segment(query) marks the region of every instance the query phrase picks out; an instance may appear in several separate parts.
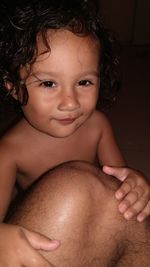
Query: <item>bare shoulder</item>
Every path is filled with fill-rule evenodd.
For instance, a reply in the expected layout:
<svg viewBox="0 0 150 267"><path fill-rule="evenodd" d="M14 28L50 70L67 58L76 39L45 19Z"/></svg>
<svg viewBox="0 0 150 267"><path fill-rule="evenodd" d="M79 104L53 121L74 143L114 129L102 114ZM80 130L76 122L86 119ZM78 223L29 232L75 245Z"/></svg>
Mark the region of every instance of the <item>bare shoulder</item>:
<svg viewBox="0 0 150 267"><path fill-rule="evenodd" d="M108 118L107 117L104 113L97 110L96 109L91 117L90 124L92 124L93 128L97 129L97 131L100 131L98 132L103 133L103 131L104 131L109 128L111 128L111 123L110 123Z"/></svg>
<svg viewBox="0 0 150 267"><path fill-rule="evenodd" d="M93 115L96 121L97 120L98 120L102 122L107 122L107 124L109 120L108 119L106 115L102 112L98 110L95 110L93 114Z"/></svg>
<svg viewBox="0 0 150 267"><path fill-rule="evenodd" d="M5 134L0 140L0 148L1 154L0 158L2 157L4 160L5 156L8 160L10 158L13 162L13 160L17 160L17 157L21 157L20 156L21 147L23 146L23 142L24 136L22 133L22 126L20 122L15 125L15 126L8 130ZM3 157L2 155L3 153Z"/></svg>

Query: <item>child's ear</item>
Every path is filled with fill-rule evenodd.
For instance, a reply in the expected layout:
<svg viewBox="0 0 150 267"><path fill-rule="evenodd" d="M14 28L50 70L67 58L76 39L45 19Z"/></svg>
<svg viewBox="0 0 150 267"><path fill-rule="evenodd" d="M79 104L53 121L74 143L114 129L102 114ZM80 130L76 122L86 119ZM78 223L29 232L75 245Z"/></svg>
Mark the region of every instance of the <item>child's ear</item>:
<svg viewBox="0 0 150 267"><path fill-rule="evenodd" d="M7 92L8 90L8 94L12 96L15 100L18 100L18 95L17 95L15 87L11 82L7 81L6 83L5 81L5 85Z"/></svg>

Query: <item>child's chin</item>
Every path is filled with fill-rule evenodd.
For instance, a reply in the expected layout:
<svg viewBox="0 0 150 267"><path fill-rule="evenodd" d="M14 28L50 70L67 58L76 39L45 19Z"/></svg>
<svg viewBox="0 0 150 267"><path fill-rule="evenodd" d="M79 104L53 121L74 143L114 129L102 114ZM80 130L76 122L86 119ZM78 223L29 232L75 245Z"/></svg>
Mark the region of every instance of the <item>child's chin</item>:
<svg viewBox="0 0 150 267"><path fill-rule="evenodd" d="M63 138L71 136L74 132L73 130L73 132L63 133L52 134L51 136L55 137L56 138Z"/></svg>
<svg viewBox="0 0 150 267"><path fill-rule="evenodd" d="M73 133L74 135L74 132L79 128L73 128L75 129L70 129L60 130L54 133L54 132L51 134L53 137L58 138L63 138L71 136Z"/></svg>

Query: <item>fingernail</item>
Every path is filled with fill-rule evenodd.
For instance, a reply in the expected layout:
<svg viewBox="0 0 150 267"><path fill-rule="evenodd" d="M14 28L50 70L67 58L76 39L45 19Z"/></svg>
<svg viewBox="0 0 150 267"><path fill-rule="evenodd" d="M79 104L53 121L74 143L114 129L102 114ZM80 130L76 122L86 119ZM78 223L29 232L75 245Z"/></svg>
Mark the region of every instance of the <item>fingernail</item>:
<svg viewBox="0 0 150 267"><path fill-rule="evenodd" d="M119 211L122 213L124 213L127 208L126 204L120 204L119 207Z"/></svg>
<svg viewBox="0 0 150 267"><path fill-rule="evenodd" d="M144 221L144 216L141 215L137 217L137 221L140 222Z"/></svg>
<svg viewBox="0 0 150 267"><path fill-rule="evenodd" d="M118 190L115 194L115 195L117 199L121 199L122 198L122 194L119 190L119 193Z"/></svg>
<svg viewBox="0 0 150 267"><path fill-rule="evenodd" d="M51 240L51 243L58 245L60 242L57 240Z"/></svg>
<svg viewBox="0 0 150 267"><path fill-rule="evenodd" d="M126 212L124 215L125 218L127 219L131 219L133 215L131 212Z"/></svg>

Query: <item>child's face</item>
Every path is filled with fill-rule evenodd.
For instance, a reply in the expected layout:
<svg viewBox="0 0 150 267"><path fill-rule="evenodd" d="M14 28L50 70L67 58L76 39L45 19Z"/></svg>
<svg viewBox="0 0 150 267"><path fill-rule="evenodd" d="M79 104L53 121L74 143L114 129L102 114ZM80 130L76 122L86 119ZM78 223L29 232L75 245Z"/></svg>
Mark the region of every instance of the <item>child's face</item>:
<svg viewBox="0 0 150 267"><path fill-rule="evenodd" d="M27 79L26 84L29 96L27 105L23 106L23 111L25 116L31 125L38 130L51 136L58 137L67 137L74 133L91 115L95 109L97 101L100 81L99 73L100 63L100 46L99 42L88 36L86 37L80 37L66 30L48 31L48 40L51 50L51 52L43 53L46 49L41 37L38 38L38 56L35 63L32 66L31 73ZM23 70L21 73L23 79L24 74Z"/></svg>

